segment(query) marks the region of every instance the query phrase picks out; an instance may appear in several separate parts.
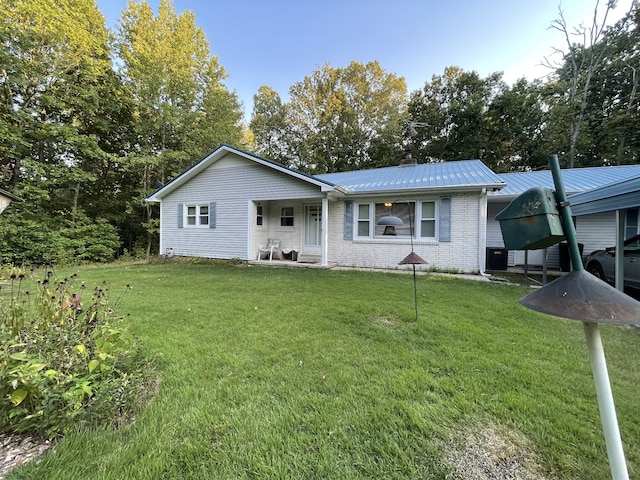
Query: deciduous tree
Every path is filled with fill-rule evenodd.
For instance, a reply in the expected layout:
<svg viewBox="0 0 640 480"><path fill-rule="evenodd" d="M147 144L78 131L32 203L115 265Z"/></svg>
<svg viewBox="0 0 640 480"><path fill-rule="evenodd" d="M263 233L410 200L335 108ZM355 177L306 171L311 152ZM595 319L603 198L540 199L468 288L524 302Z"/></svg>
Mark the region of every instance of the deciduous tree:
<svg viewBox="0 0 640 480"><path fill-rule="evenodd" d="M136 149L131 159L131 172L136 171L138 188L133 200L135 207L144 209L143 221L148 230L147 253L151 250L152 236L158 220L153 217L152 206L143 202L152 189L156 181L164 182L177 174L196 159L222 142L241 143L243 139L241 106L235 94L230 92L223 83L227 73L211 52L203 30L196 26L194 13L187 10L178 15L169 0L161 0L157 16L146 1L138 3L131 0L123 13L118 32L118 49L124 77L135 98L135 130L137 134Z"/></svg>
<svg viewBox="0 0 640 480"><path fill-rule="evenodd" d="M289 132L286 121L287 117L286 108L277 92L267 85L262 85L253 97L254 103L250 124L250 128L253 133L258 155L262 155L269 159L279 162L290 166L291 160L288 150Z"/></svg>
<svg viewBox="0 0 640 480"><path fill-rule="evenodd" d="M406 85L404 79L384 71L376 60L365 65L354 61L344 68L334 68L326 64L290 88L291 99L286 108L287 122L290 132L289 148L294 165L313 173L343 171L397 164L402 155L402 124L406 103Z"/></svg>
<svg viewBox="0 0 640 480"><path fill-rule="evenodd" d="M413 92L409 101L409 113L411 121L420 122L422 128L416 130L414 141L418 161L476 159L486 160L494 164L496 159L490 157L488 132L485 123L488 110L497 95L506 88L501 73L494 73L485 78L481 78L476 71L466 72L458 67L447 67L443 75L434 75L430 82L425 83L424 89Z"/></svg>
<svg viewBox="0 0 640 480"><path fill-rule="evenodd" d="M607 43L602 41L605 35L608 16L616 6L618 0L606 0L603 9L598 0L595 4L591 25L587 26L581 24L575 27L568 25L563 10L559 6L559 17L551 23L551 27L559 32L564 38L566 51L558 50L563 56L563 63L556 71L556 81L564 94L560 102L556 102L554 108L562 109L563 114L556 116L557 120L565 119L568 138L568 150L565 160L567 168L572 168L578 164L578 145L587 111L593 76L600 67L607 53ZM590 140L586 140L582 143L588 144Z"/></svg>

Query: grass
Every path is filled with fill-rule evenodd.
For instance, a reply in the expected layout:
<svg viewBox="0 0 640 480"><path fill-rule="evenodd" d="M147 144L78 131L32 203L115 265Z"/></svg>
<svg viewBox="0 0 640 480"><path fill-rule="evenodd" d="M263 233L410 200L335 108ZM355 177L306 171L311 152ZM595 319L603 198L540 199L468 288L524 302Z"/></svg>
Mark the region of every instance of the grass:
<svg viewBox="0 0 640 480"><path fill-rule="evenodd" d="M461 470L477 468L490 455L514 469L514 457L541 478L583 479L608 478L610 473L581 322L551 318L522 308L516 300L530 291L522 287L428 275L418 277L420 320L414 320L412 279L407 275L366 272L168 263L164 264L83 268L77 272L89 286L108 280L113 291L130 283L134 287L122 301L120 313L130 313L129 327L158 358L162 379L158 395L133 424L120 429L88 430L67 436L39 461L13 471L7 479L99 479L418 478L484 478ZM601 330L631 478L640 475L640 329L602 326Z"/></svg>

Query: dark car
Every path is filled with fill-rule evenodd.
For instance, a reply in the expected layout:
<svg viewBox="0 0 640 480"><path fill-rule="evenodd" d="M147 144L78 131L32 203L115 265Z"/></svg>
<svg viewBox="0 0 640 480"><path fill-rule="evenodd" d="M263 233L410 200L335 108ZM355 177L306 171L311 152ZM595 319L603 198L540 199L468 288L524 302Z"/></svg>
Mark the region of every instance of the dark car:
<svg viewBox="0 0 640 480"><path fill-rule="evenodd" d="M624 287L640 292L640 235L636 235L624 241ZM615 269L616 247L610 247L603 250L597 250L588 255L585 259L584 264L587 271L613 285L615 285Z"/></svg>

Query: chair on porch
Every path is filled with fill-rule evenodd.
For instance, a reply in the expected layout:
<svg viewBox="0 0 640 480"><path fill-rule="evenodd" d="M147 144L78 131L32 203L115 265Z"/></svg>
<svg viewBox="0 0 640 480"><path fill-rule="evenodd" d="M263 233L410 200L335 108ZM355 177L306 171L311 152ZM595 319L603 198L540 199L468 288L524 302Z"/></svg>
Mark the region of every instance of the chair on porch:
<svg viewBox="0 0 640 480"><path fill-rule="evenodd" d="M266 258L266 254L270 255L269 256L269 261L272 261L274 252L277 254L277 258L280 259L280 239L269 238L266 245L260 245L257 260L261 260L262 258Z"/></svg>

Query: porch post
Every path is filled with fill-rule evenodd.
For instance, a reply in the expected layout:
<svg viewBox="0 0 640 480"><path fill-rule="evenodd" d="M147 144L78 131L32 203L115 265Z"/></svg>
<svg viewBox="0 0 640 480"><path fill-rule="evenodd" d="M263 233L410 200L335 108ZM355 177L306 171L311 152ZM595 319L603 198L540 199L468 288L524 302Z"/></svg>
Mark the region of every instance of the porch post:
<svg viewBox="0 0 640 480"><path fill-rule="evenodd" d="M621 291L624 291L624 246L625 228L626 210L616 210L616 244L615 267L615 288ZM618 253L622 251L622 254Z"/></svg>
<svg viewBox="0 0 640 480"><path fill-rule="evenodd" d="M328 218L329 214L328 209L328 199L326 195L322 199L321 224L321 257L322 255L321 264L323 266L328 266Z"/></svg>

